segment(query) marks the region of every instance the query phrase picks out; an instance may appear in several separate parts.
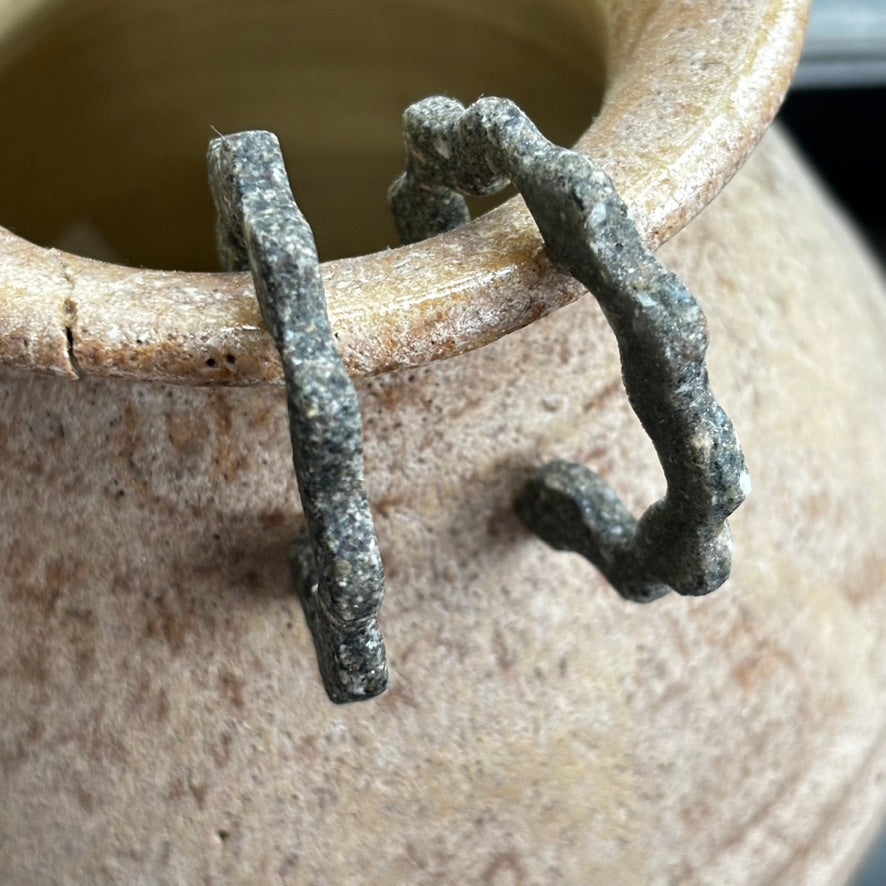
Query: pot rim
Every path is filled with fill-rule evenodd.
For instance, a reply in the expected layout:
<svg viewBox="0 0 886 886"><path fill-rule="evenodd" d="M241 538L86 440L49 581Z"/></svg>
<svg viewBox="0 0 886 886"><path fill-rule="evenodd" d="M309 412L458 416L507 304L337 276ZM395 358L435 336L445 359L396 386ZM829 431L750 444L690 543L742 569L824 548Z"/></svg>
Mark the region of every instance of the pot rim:
<svg viewBox="0 0 886 886"><path fill-rule="evenodd" d="M608 29L607 76L602 109L574 147L595 157L610 174L649 245L655 249L685 226L727 183L762 136L784 97L800 54L809 0L755 0L743 5L717 0L688 11L679 0L648 0L644 14L625 14L616 0L601 2ZM162 271L124 267L37 246L0 227L0 364L70 377L103 376L198 385L246 385L282 381L280 364L270 335L264 330L249 274ZM483 346L579 298L585 289L552 266L523 200L518 197L450 233L411 246L322 263L330 319L347 369L356 378L424 365Z"/></svg>

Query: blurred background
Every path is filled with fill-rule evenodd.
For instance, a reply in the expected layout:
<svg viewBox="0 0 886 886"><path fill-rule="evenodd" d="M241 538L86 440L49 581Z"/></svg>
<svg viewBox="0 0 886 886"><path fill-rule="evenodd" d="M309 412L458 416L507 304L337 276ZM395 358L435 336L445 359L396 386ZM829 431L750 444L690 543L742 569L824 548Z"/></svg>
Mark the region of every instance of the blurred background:
<svg viewBox="0 0 886 886"><path fill-rule="evenodd" d="M794 84L779 115L828 186L849 211L886 268L886 205L884 201L886 108L886 0L813 0L804 52ZM852 880L850 886L886 886L886 820Z"/></svg>
<svg viewBox="0 0 886 886"><path fill-rule="evenodd" d="M884 166L884 127L886 123L886 0L813 0L805 48L793 85L780 115L826 182L861 225L869 239L882 257L886 248L886 210L883 196Z"/></svg>

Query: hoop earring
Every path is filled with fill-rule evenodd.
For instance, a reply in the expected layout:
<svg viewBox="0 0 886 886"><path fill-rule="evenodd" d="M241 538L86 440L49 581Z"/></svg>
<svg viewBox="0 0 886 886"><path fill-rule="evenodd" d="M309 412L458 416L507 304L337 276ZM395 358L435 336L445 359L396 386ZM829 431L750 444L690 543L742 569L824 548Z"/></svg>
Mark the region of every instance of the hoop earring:
<svg viewBox="0 0 886 886"><path fill-rule="evenodd" d="M402 240L409 243L455 227L470 218L463 194L481 196L498 192L511 180L526 201L553 261L592 291L617 339L627 397L654 445L667 481L667 494L635 519L608 484L595 472L577 463L553 462L540 469L519 498L518 511L526 525L554 548L577 552L594 564L624 598L647 603L671 591L689 595L707 594L724 584L731 570L732 538L726 519L750 493L750 479L734 428L710 390L705 360L708 339L704 313L683 283L646 249L626 207L605 171L589 157L551 144L511 100L484 97L466 109L451 98L433 97L412 105L404 114L406 172L392 186L389 199Z"/></svg>
<svg viewBox="0 0 886 886"><path fill-rule="evenodd" d="M295 542L292 558L293 572L314 641L323 682L330 699L338 703L370 698L385 690L388 679L386 653L377 617L384 595L384 573L364 480L362 424L356 392L339 356L329 323L314 237L292 194L277 137L268 132L252 131L213 139L208 150L209 180L218 215L217 237L220 260L228 270L250 269L262 315L280 353L285 379L294 465L308 531L308 542Z"/></svg>

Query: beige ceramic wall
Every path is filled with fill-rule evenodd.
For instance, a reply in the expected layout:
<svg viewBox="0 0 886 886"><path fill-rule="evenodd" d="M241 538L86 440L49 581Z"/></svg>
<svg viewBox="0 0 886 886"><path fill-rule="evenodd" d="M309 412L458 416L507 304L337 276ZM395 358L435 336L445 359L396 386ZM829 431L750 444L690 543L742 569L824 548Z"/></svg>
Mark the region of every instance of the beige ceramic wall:
<svg viewBox="0 0 886 886"><path fill-rule="evenodd" d="M297 199L312 222L323 258L362 254L397 244L386 205L386 190L403 164L400 117L408 103L442 91L468 101L482 93L513 96L557 143L572 144L589 124L602 94L604 29L592 4L530 1L468 3L463 0L382 2L262 0L248 3L200 0L120 3L109 0L58 3L24 30L22 45L0 63L0 117L7 133L27 133L27 137L4 139L0 151L5 183L0 193L1 224L40 244L81 247L84 225L94 229L106 246L91 251L137 266L209 270L215 268L212 209L205 180L205 150L214 128L226 133L251 128L273 129L282 139Z"/></svg>
<svg viewBox="0 0 886 886"><path fill-rule="evenodd" d="M195 389L97 379L74 382L9 371L2 377L2 534L4 632L0 632L0 780L0 879L13 883L392 883L834 884L853 862L882 802L886 681L883 515L886 298L873 266L781 139L772 134L722 196L661 252L698 295L710 319L712 382L742 435L756 489L734 518L735 575L723 589L701 600L670 597L645 608L625 603L584 560L547 549L519 525L511 501L534 465L557 455L593 464L638 511L662 492L659 468L623 397L611 335L590 298L472 354L362 385L369 485L390 584L382 615L393 677L389 692L375 701L339 709L327 702L286 566L287 543L299 525L282 396L275 388Z"/></svg>
<svg viewBox="0 0 886 886"><path fill-rule="evenodd" d="M886 719L886 562L883 551L886 298L881 277L848 225L779 134L774 132L712 205L660 251L663 259L687 280L709 316L711 381L742 436L756 489L732 521L737 559L731 583L706 599L667 598L645 608L623 602L580 558L551 551L521 527L511 503L531 470L551 456L580 460L601 470L637 512L662 492L661 471L623 396L613 338L589 296L479 351L362 383L369 487L390 584L382 615L392 671L391 689L375 702L335 708L322 692L310 639L289 581L285 548L301 524L280 389L191 387L84 377L77 381L6 368L0 377L0 602L0 883L394 883L831 884L846 876L881 806ZM111 362L130 348L124 321L149 283L162 295L190 291L170 277L78 262L2 236L4 312L21 291L37 299L51 288L78 309L77 358L96 372L127 371ZM130 114L99 164L113 184L96 204L126 219L197 187L130 174L165 156L155 132L185 133L190 125L147 88L136 93L158 123L140 130ZM165 72L159 56L133 35L125 52L108 50L95 70ZM85 51L100 38L54 26L101 10L88 2L58 5L42 34ZM530 5L506 46L539 45L546 5ZM148 47L161 31L142 4L119 5L102 22L136 21ZM653 15L633 24L664 52L684 38ZM698 82L716 82L715 46L681 58ZM39 72L37 43L24 39L5 70ZM764 115L775 97L748 108L731 94L713 98L718 113ZM579 50L584 45L572 6L549 25ZM182 303L156 297L148 333L176 320ZM748 144L725 138L710 167L739 163ZM48 140L1 148L20 160L52 157ZM45 132L96 169L82 143L47 125ZM775 3L752 18L750 3L728 7L775 30ZM344 291L358 278L352 263L330 268ZM45 195L39 207L13 206L38 221L57 205ZM172 6L164 4L163 28L191 28ZM228 283L214 277L187 284L218 295ZM598 57L594 54L586 101L596 103ZM210 320L222 327L228 302L220 297ZM206 354L183 346L175 359L205 361ZM672 108L701 102L701 91L682 94ZM772 31L743 31L751 50ZM649 232L661 231L654 208L642 215ZM714 130L699 123L692 133L703 146ZM57 184L87 196L92 190L59 177ZM192 138L201 158L206 136L201 123ZM458 235L434 250L457 256ZM210 314L187 309L194 329ZM609 56L612 75L631 55ZM607 131L630 134L630 116ZM420 268L419 252L395 260ZM539 259L535 282L552 278ZM612 16L637 14L612 3ZM111 113L96 99L88 113ZM6 94L7 109L28 104ZM629 110L640 92L620 96Z"/></svg>

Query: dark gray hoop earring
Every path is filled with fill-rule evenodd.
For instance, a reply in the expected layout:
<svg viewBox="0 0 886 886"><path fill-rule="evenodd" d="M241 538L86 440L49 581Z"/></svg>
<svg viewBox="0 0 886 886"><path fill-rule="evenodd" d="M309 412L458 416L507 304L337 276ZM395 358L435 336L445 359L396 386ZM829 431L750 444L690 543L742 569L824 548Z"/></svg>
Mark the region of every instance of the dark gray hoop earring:
<svg viewBox="0 0 886 886"><path fill-rule="evenodd" d="M452 228L470 218L462 193L480 196L494 193L511 181L526 201L553 260L593 292L617 338L625 387L631 404L654 445L667 480L667 495L635 519L604 480L583 465L555 461L540 470L521 496L517 507L525 523L552 547L578 552L593 563L624 598L648 603L671 590L690 595L706 594L720 586L730 574L732 543L726 519L750 492L750 480L733 426L710 390L705 362L708 339L703 312L684 284L646 249L626 207L603 169L590 158L550 144L512 101L485 97L468 108L449 98L433 97L409 107L404 116L407 172L392 185L390 201L402 240L409 243Z"/></svg>
<svg viewBox="0 0 886 886"><path fill-rule="evenodd" d="M218 250L223 265L230 270L250 269L264 321L272 334L281 357L286 385L294 463L309 535L309 544L296 543L292 560L293 570L314 640L325 688L332 701L345 702L369 698L385 690L388 678L385 649L377 619L384 593L384 574L364 481L362 426L356 392L337 351L330 327L313 234L292 196L278 140L270 132L254 131L213 139L208 154L210 184L218 215Z"/></svg>

